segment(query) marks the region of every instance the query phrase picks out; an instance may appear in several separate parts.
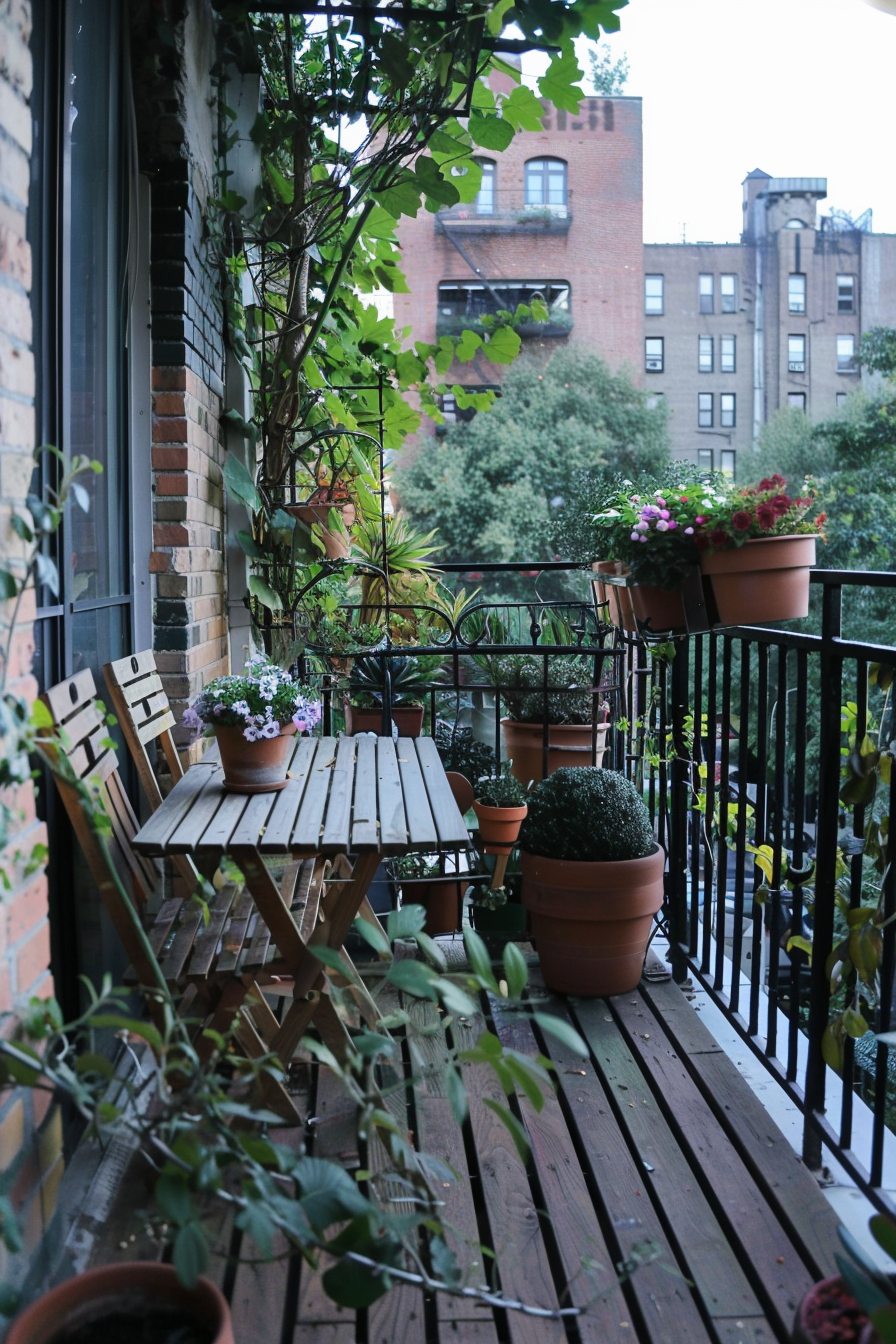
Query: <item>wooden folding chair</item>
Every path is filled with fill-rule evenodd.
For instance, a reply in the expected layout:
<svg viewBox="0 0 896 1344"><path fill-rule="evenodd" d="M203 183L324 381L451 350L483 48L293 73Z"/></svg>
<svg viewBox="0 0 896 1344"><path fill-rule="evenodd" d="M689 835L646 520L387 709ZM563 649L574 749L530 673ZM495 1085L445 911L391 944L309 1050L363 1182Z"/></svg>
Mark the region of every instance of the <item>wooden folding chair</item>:
<svg viewBox="0 0 896 1344"><path fill-rule="evenodd" d="M55 773L56 784L107 911L132 963L127 978L146 988L154 984L152 969L120 899L115 873L142 918L168 987L182 994L190 1012L216 1031L225 1032L232 1026L245 1054L255 1058L267 1053L280 1025L259 992L246 999L268 973L277 974L276 950L258 924L248 891L232 884L223 885L208 902L208 922L204 923L203 904L189 899L202 881L189 856L181 855L181 869L188 882L187 895L161 899L161 872L155 860L137 854L131 843L139 825L123 785L92 673L88 669L48 690L42 697L50 712L75 779L91 790L112 825L106 840L109 860L87 816L88 804L75 784ZM324 876L324 860L296 861L287 875L297 900L314 904L314 888L319 892ZM288 1122L302 1122L285 1089L266 1079L265 1098Z"/></svg>

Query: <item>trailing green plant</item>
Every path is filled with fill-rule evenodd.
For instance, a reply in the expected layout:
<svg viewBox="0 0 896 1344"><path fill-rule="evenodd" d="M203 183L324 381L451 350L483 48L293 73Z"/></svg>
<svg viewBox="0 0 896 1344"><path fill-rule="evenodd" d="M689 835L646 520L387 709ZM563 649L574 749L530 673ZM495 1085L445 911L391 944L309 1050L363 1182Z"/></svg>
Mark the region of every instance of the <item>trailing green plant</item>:
<svg viewBox="0 0 896 1344"><path fill-rule="evenodd" d="M561 768L537 783L527 796L528 810L520 835L521 848L527 852L555 859L574 861L614 861L643 857L655 851L655 841L649 813L635 786L618 772L587 767Z"/></svg>
<svg viewBox="0 0 896 1344"><path fill-rule="evenodd" d="M481 776L475 784L476 801L488 807L503 808L515 808L523 806L527 800L526 790L520 782L509 772L510 762L503 762L500 774L490 774Z"/></svg>

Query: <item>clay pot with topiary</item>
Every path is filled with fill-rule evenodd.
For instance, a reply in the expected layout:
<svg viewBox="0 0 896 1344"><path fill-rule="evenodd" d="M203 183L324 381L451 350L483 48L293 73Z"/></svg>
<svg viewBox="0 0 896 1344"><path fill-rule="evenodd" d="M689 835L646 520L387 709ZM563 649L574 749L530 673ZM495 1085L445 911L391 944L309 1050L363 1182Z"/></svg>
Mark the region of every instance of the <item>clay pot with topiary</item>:
<svg viewBox="0 0 896 1344"><path fill-rule="evenodd" d="M560 769L537 784L528 795L528 814L521 831L522 900L530 915L531 928L546 985L557 992L600 997L630 991L638 985L655 915L663 905L665 854L655 841L649 813L633 784L618 772L581 767Z"/></svg>

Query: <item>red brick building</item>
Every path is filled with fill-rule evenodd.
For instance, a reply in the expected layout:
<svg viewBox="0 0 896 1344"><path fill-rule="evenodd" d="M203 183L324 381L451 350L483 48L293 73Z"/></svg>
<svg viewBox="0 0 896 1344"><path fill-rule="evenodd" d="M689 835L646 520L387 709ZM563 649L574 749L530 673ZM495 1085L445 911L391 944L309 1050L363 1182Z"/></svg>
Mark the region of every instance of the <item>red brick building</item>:
<svg viewBox="0 0 896 1344"><path fill-rule="evenodd" d="M410 293L394 295L396 324L411 326L413 340L432 341L476 324L477 317L541 297L549 308L549 321L522 327L524 340L549 354L558 342L580 342L599 352L611 366L640 370L643 350L642 141L641 99L632 97L586 98L575 115L547 106L540 132L520 131L502 154L477 156L485 174L476 202L400 221L399 236ZM504 371L478 354L471 364L456 365L447 380L470 385L499 383ZM497 75L491 82L496 92L509 92L513 86L510 76Z"/></svg>

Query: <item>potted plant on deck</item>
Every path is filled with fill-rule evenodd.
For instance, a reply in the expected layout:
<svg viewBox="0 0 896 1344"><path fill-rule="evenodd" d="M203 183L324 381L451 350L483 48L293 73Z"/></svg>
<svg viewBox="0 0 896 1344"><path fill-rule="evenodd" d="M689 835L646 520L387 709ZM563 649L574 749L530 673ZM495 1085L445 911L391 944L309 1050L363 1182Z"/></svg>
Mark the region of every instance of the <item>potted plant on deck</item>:
<svg viewBox="0 0 896 1344"><path fill-rule="evenodd" d="M224 772L224 787L232 792L253 793L276 791L285 787L287 766L292 736L297 732L310 731L321 719L321 704L312 691L263 654L248 659L243 674L214 678L183 714L183 723L192 730L195 738L203 734L217 738Z"/></svg>
<svg viewBox="0 0 896 1344"><path fill-rule="evenodd" d="M602 689L593 686L593 660L582 655L543 655L526 653L505 655L489 660L490 673L500 691L506 714L501 720L505 751L511 762L512 773L524 786L543 777L545 740L547 735L547 773L568 765L600 763L606 746L608 709Z"/></svg>
<svg viewBox="0 0 896 1344"><path fill-rule="evenodd" d="M362 732L382 733L383 711L387 690L386 674L388 670L392 720L401 736L417 737L422 731L425 711L424 700L431 687L438 679L441 658L427 659L411 656L380 657L370 655L356 658L344 686L346 690L345 703L346 733L350 735Z"/></svg>
<svg viewBox="0 0 896 1344"><path fill-rule="evenodd" d="M837 1230L850 1258L837 1254L837 1263L841 1273L817 1282L804 1297L797 1311L792 1334L793 1344L896 1344L896 1281L878 1266L842 1224ZM875 1242L890 1260L896 1259L896 1222L883 1214L873 1214L869 1221L869 1230Z"/></svg>
<svg viewBox="0 0 896 1344"><path fill-rule="evenodd" d="M518 873L506 877L503 885L495 887L473 887L469 906L471 923L493 957L501 957L508 942L524 941L528 936L528 914L520 899L520 879Z"/></svg>
<svg viewBox="0 0 896 1344"><path fill-rule="evenodd" d="M513 762L505 762L499 774L482 775L476 783L473 807L477 819L480 839L485 853L497 855L509 855L518 837L521 826L527 814L526 792L524 787L510 771Z"/></svg>
<svg viewBox="0 0 896 1344"><path fill-rule="evenodd" d="M655 914L663 904L665 855L654 839L649 813L635 786L620 773L586 768L560 769L534 786L528 797L529 810L521 832L522 899L529 915L546 985L559 992L603 997L632 990L639 980Z"/></svg>
<svg viewBox="0 0 896 1344"><path fill-rule="evenodd" d="M421 852L412 852L393 858L389 863L391 874L400 886L402 906L419 905L426 911L424 931L429 937L455 933L460 929L463 894L468 878L468 873L446 872L442 866L438 855Z"/></svg>

